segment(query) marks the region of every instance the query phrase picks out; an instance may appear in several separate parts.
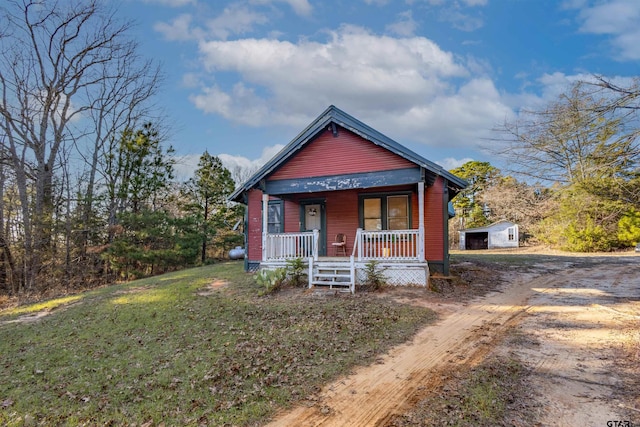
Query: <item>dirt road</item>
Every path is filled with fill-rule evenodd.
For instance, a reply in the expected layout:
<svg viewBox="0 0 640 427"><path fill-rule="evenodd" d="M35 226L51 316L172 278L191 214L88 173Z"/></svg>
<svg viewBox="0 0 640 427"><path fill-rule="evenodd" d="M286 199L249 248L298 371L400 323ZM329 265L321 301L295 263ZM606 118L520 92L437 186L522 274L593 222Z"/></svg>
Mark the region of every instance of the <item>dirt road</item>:
<svg viewBox="0 0 640 427"><path fill-rule="evenodd" d="M531 384L532 394L540 401L540 425L563 425L606 426L609 420L626 420L640 404L634 397L616 395L616 389L625 391L629 381L633 381L638 359L625 366L619 359L640 343L640 257L577 258L555 257L544 258L542 262L519 268L503 268L497 271L505 283L499 290L471 301L434 304L424 293L415 292L412 303L432 305L442 315L439 322L422 330L411 343L397 347L375 364L360 369L351 375L327 386L305 406L298 407L274 420L270 426L385 426L394 415L406 412L424 395L442 383L447 373L476 364L490 353L517 355L532 368ZM504 343L504 333L512 334L515 329L522 338L514 345L514 340Z"/></svg>
<svg viewBox="0 0 640 427"><path fill-rule="evenodd" d="M518 329L524 339L514 348L501 347L500 352L511 351L533 369L529 384L538 394L537 399L541 406L539 421L542 425L595 426L616 425L611 421L626 421L634 423L618 425L640 425L640 392L638 388L640 353L640 258L623 259L605 258L567 263L560 270L548 275L552 278L544 287L540 282L533 288L534 294L529 300L529 315L524 318Z"/></svg>

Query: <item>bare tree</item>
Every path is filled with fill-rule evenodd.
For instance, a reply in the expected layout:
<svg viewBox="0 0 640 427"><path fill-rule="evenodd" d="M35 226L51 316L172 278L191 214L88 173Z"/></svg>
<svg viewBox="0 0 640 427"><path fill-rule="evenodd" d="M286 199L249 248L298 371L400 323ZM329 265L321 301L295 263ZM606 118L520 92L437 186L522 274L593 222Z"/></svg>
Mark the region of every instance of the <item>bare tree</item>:
<svg viewBox="0 0 640 427"><path fill-rule="evenodd" d="M111 146L126 129L131 129L136 127L155 113L154 105L150 101L157 92L162 81L161 69L151 61L145 60L138 55L136 42L129 41L122 44L110 63L103 64L103 78L92 87L87 89L87 98L93 100L93 105L89 112L92 125L92 142L86 149L87 154L85 158L88 168L85 196L82 213L82 247L84 252L92 227L91 222L98 180L110 180L105 163L106 157L112 154Z"/></svg>
<svg viewBox="0 0 640 427"><path fill-rule="evenodd" d="M585 87L585 83L578 82L568 92L542 110L534 111L524 111L518 120L505 124L496 130L500 135L496 140L501 143L500 154L507 160L512 173L517 173L536 180L564 184L613 176L634 166L640 154L640 147L634 132L625 132L626 118L615 114L615 109L610 109L611 100L592 90Z"/></svg>
<svg viewBox="0 0 640 427"><path fill-rule="evenodd" d="M593 86L593 92L601 94L609 101L600 107L599 111L604 112L621 111L627 114L635 114L640 108L640 78L634 78L626 85L614 82L612 79L597 74L594 81L584 81L583 84Z"/></svg>
<svg viewBox="0 0 640 427"><path fill-rule="evenodd" d="M87 155L90 164L87 188L90 209L95 185L96 157L102 143L116 132L113 128L127 125L126 121L134 118L139 105L155 92L159 74L149 63L136 61L136 45L127 37L132 23L119 21L112 10L107 9L100 0L57 1L53 0L7 0L0 9L0 28L4 29L0 36L0 131L6 136L4 147L18 189L24 232L23 246L25 259L22 280L27 289L32 289L42 266L43 258L52 244L54 177L59 167L59 153L72 142L75 146L87 137L94 141Z"/></svg>
<svg viewBox="0 0 640 427"><path fill-rule="evenodd" d="M235 163L229 166L229 170L232 178L236 185L236 186L240 186L252 176L259 168L258 166L248 166Z"/></svg>
<svg viewBox="0 0 640 427"><path fill-rule="evenodd" d="M533 227L548 215L552 208L554 202L552 197L553 193L550 189L537 185L530 185L524 182L520 182L511 176L502 177L490 187L486 188L480 196L480 201L490 207L490 222L504 219L518 223L523 233L530 233Z"/></svg>
<svg viewBox="0 0 640 427"><path fill-rule="evenodd" d="M623 244L615 239L619 219L633 211L640 197L640 174L637 169L640 158L639 128L636 115L640 107L637 79L630 87L617 86L602 77L591 82L576 82L567 92L541 110L524 112L519 119L500 127L501 137L495 139L506 143L506 147L502 152L513 174L525 175L529 181L552 183L550 203L540 205L549 207L543 220L539 222L539 237L549 243L571 250L586 251L615 249ZM507 196L509 188L505 187L494 197Z"/></svg>

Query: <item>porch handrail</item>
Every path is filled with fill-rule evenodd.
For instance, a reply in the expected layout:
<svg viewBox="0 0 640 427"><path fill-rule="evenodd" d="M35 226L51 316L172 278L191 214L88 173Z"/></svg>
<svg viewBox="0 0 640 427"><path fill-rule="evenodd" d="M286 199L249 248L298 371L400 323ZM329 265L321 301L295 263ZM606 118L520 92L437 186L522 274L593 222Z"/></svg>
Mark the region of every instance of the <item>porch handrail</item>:
<svg viewBox="0 0 640 427"><path fill-rule="evenodd" d="M419 241L421 237L420 230L416 229L402 230L383 230L369 231L358 229L356 235L356 241L354 245L353 254L360 261L366 260L395 261L420 260L420 256L419 252L420 248Z"/></svg>
<svg viewBox="0 0 640 427"><path fill-rule="evenodd" d="M297 258L309 258L318 259L319 236L319 230L313 230L313 231L293 233L266 233L266 242L265 261L282 260Z"/></svg>

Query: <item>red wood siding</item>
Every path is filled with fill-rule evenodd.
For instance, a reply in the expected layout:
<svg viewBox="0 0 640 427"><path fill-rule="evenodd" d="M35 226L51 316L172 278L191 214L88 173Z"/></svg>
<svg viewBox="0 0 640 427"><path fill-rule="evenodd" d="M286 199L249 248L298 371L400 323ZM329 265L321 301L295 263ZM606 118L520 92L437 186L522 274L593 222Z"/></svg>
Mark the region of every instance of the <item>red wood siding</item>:
<svg viewBox="0 0 640 427"><path fill-rule="evenodd" d="M284 202L283 210L284 208L284 232L289 233L293 233L300 232L300 207L297 203L288 200Z"/></svg>
<svg viewBox="0 0 640 427"><path fill-rule="evenodd" d="M262 257L262 191L255 189L251 189L248 193L247 214L248 218L247 225L247 257L249 261L260 261Z"/></svg>
<svg viewBox="0 0 640 427"><path fill-rule="evenodd" d="M295 195L292 199L284 201L284 210L285 232L300 232L300 212L299 203L309 199L318 200L322 199L326 200L326 219L327 255L333 256L334 252L331 244L334 240L336 234L343 233L347 235L347 254L352 253L356 230L359 226L359 217L358 196L367 193L381 193L411 190L412 229L417 229L419 225L419 211L417 189L413 186L406 186L370 189L365 191L359 190L352 190ZM444 205L443 196L445 181L439 177L433 186L425 188L425 254L427 261L444 261ZM247 254L250 261L260 261L262 255L261 250L262 242L261 238L262 228L262 191L254 189L249 191L248 206L248 250Z"/></svg>
<svg viewBox="0 0 640 427"><path fill-rule="evenodd" d="M355 239L355 234L358 227L358 193L355 189L346 191L315 193L311 195L299 195L294 198L296 209L289 219L289 214L285 213L288 224L286 231L299 231L300 223L299 209L297 203L305 202L305 200L317 200L324 199L326 208L326 220L327 256L333 256L334 252L331 244L335 239L336 234L343 233L347 236L347 254L353 249L353 243Z"/></svg>
<svg viewBox="0 0 640 427"><path fill-rule="evenodd" d="M445 180L439 176L434 184L426 189L425 194L425 256L428 261L444 261L444 221L443 217L444 213L443 198Z"/></svg>
<svg viewBox="0 0 640 427"><path fill-rule="evenodd" d="M268 180L289 179L347 174L399 169L415 167L415 164L380 147L343 128L339 128L338 137L333 137L331 130L325 130L317 138L306 145L278 170L268 177Z"/></svg>
<svg viewBox="0 0 640 427"><path fill-rule="evenodd" d="M358 192L354 190L337 192L327 199L327 255L332 256L335 254L334 249L331 245L331 242L335 241L336 234L340 233L344 233L347 238L346 250L348 255L352 253L356 232L359 225L358 210Z"/></svg>

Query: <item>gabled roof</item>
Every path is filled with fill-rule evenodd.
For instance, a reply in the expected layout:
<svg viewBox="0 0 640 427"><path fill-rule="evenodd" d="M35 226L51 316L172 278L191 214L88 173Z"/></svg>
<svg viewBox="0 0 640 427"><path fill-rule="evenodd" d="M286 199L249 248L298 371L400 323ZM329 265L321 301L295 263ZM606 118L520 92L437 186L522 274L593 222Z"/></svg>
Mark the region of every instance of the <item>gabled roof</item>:
<svg viewBox="0 0 640 427"><path fill-rule="evenodd" d="M270 160L252 176L229 197L229 200L240 201L242 194L258 184L287 161L317 135L333 123L353 132L363 138L391 152L412 162L437 176L441 176L448 181L450 187L457 193L468 185L466 181L450 173L440 166L426 159L379 132L336 107L331 105L311 123L276 155Z"/></svg>

